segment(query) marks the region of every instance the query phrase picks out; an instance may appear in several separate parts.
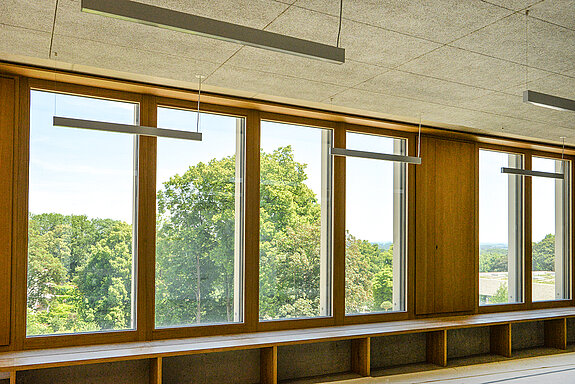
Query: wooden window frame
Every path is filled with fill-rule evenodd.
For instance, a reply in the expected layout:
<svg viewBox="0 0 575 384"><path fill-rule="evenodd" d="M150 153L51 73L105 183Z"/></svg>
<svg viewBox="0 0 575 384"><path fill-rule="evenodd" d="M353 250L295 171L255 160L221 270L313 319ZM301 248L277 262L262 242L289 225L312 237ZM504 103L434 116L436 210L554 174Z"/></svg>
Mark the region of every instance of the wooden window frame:
<svg viewBox="0 0 575 384"><path fill-rule="evenodd" d="M345 147L345 132L366 133L408 139L408 154L416 155L418 125L363 116L202 92L201 111L238 116L246 118L245 233L253 234L245 237L244 254L245 279L244 284L244 323L154 329L155 199L156 138L141 136L139 142L139 213L137 269L138 288L137 292L136 330L46 336L26 337L26 276L27 254L28 178L30 89L140 103L140 124L150 126L157 125L157 106L163 106L196 110L197 95L194 91L18 65L0 62L0 74L14 78L18 88L15 104L13 204L12 266L12 294L10 336L10 345L0 347L1 351L149 340L316 327L403 320L415 318L415 206L415 165L408 166L407 293L406 312L345 315L345 158L334 158L333 235L333 316L313 319L294 319L259 322L259 149L261 120L267 120L332 129L334 133L334 146ZM458 140L475 143L477 157L479 148L499 150L524 154L526 158L534 155L561 158L561 149L559 145L534 141L452 131L425 126L420 130L424 136ZM485 307L476 306L475 313L562 307L575 305L575 267L571 266L571 299L545 302L496 305ZM575 163L575 147L565 149L565 158ZM525 195L525 207L530 213L531 195ZM571 203L571 223L575 215L575 204ZM571 260L575 254L575 242L571 241ZM530 250L530 236L525 236L526 248ZM571 200L575 202L575 188L571 186ZM530 300L530 292L525 291L525 298ZM573 165L570 170L573 177L575 171ZM525 271L531 270L526 262Z"/></svg>
<svg viewBox="0 0 575 384"><path fill-rule="evenodd" d="M418 165L411 164L407 164L407 189L406 200L407 208L406 217L407 221L406 234L407 239L406 266L405 277L406 281L405 294L406 299L405 306L406 310L386 313L345 314L345 295L343 302L344 324L361 324L374 322L406 320L415 317L415 299L414 295L415 289L415 168ZM345 132L367 134L393 138L406 139L407 156L417 156L417 142L418 138L416 134L402 131L398 131L386 129L382 129L354 124L345 124ZM344 173L340 175L342 186L345 192L345 183L346 177L344 168ZM343 264L345 268L345 236L343 246ZM343 222L344 237L345 235L345 216ZM345 200L344 200L342 209L345 215ZM340 158L345 166L346 158ZM344 270L343 284L345 287L345 272Z"/></svg>
<svg viewBox="0 0 575 384"><path fill-rule="evenodd" d="M570 249L571 269L570 277L571 281L570 299L566 299L532 302L532 237L531 233L532 215L532 182L530 177L524 179L523 224L524 229L523 244L524 249L523 254L524 300L520 303L508 303L479 306L479 275L476 276L476 301L477 313L493 313L520 310L527 310L563 307L575 305L574 292L574 280L575 276L573 264L575 253L575 247L572 240ZM476 168L477 180L479 175L479 150L489 150L523 155L524 169L532 169L532 156L561 160L562 156L560 151L546 151L538 149L523 148L511 145L499 145L482 143L477 146L476 157ZM570 235L573 240L573 215L575 211L573 205L575 193L572 183L570 187L571 205L571 228ZM571 162L570 171L572 181L574 175L573 165L575 160L575 156L569 154L564 156L564 160ZM477 203L476 212L477 228L479 229L478 220L479 214L479 187L476 191ZM476 264L479 265L479 249L476 249ZM479 243L479 230L476 234L477 245Z"/></svg>

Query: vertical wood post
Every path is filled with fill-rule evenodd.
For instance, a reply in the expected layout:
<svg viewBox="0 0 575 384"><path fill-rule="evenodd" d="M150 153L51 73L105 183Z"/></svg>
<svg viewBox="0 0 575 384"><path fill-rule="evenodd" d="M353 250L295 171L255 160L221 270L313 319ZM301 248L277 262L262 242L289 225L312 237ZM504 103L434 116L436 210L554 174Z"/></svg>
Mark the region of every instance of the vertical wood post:
<svg viewBox="0 0 575 384"><path fill-rule="evenodd" d="M163 362L161 357L157 357L149 360L150 364L150 372L149 374L150 384L161 384L162 382L162 366Z"/></svg>
<svg viewBox="0 0 575 384"><path fill-rule="evenodd" d="M271 346L273 347L260 348L260 384L277 384L278 381L277 376L277 346Z"/></svg>
<svg viewBox="0 0 575 384"><path fill-rule="evenodd" d="M434 331L426 333L426 356L427 362L443 367L447 366L447 330L441 330L439 331Z"/></svg>
<svg viewBox="0 0 575 384"><path fill-rule="evenodd" d="M558 349L565 350L567 347L567 329L566 318L557 319L547 320L544 321L544 343L546 347L556 348Z"/></svg>
<svg viewBox="0 0 575 384"><path fill-rule="evenodd" d="M370 375L370 337L364 338L351 340L351 367L353 372L365 377Z"/></svg>
<svg viewBox="0 0 575 384"><path fill-rule="evenodd" d="M10 374L10 384L16 384L16 371L11 371Z"/></svg>
<svg viewBox="0 0 575 384"><path fill-rule="evenodd" d="M500 355L506 357L511 357L512 353L511 332L511 325L509 322L508 324L494 325L490 327L490 353Z"/></svg>

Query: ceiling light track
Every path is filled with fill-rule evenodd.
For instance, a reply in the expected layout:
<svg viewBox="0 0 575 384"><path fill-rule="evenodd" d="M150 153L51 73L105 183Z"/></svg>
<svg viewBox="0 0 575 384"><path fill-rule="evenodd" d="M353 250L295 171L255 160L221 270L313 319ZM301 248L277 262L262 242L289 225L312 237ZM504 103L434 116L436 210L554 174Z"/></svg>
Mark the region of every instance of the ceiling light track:
<svg viewBox="0 0 575 384"><path fill-rule="evenodd" d="M345 62L345 49L307 40L292 37L235 24L189 14L168 9L126 0L82 0L82 11L158 27L177 31L184 32L265 49L341 64Z"/></svg>

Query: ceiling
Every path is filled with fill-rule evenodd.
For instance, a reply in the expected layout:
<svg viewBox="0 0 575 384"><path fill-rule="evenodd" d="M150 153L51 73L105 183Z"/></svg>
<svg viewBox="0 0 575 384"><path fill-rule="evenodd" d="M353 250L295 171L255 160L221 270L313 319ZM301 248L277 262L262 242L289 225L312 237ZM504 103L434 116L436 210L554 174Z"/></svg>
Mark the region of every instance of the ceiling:
<svg viewBox="0 0 575 384"><path fill-rule="evenodd" d="M380 0L343 0L343 17L340 46L346 49L346 64L333 64L80 12L80 0L0 0L0 60L31 64L127 79L197 89L197 74L206 75L204 90L246 97L414 122L421 117L426 124L465 130L535 138L558 143L563 135L569 144L575 144L575 112L556 111L522 103L522 94L527 80L529 89L575 100L575 0L436 0L432 1ZM137 0L145 3L332 45L337 43L340 0ZM528 24L528 51L525 44L526 28L525 8L530 10Z"/></svg>

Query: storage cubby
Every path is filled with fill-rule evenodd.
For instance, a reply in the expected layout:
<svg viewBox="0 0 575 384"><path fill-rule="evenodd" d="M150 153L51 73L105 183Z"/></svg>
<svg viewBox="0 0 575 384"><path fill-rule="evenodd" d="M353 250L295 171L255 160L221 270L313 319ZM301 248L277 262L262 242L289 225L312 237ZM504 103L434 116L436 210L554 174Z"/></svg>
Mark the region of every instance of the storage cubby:
<svg viewBox="0 0 575 384"><path fill-rule="evenodd" d="M575 318L569 318L568 317L566 326L567 328L567 343L570 344L575 344Z"/></svg>
<svg viewBox="0 0 575 384"><path fill-rule="evenodd" d="M545 330L543 321L533 321L531 322L521 322L512 324L512 350L516 351L541 347L545 347Z"/></svg>
<svg viewBox="0 0 575 384"><path fill-rule="evenodd" d="M343 340L345 341L324 342L283 346L278 346L277 351L277 369L279 382L297 382L301 379L306 379L306 382L314 382L310 379L322 377L324 382L333 379L344 379L356 377L360 377L360 375L352 372L352 340Z"/></svg>
<svg viewBox="0 0 575 384"><path fill-rule="evenodd" d="M415 333L409 334L377 337L371 338L371 369L378 372L390 368L401 366L426 362L426 333Z"/></svg>
<svg viewBox="0 0 575 384"><path fill-rule="evenodd" d="M240 384L255 384L260 382L260 349L252 349L250 350L243 350L209 353L170 357L166 357L162 359L162 384L202 384L217 383Z"/></svg>
<svg viewBox="0 0 575 384"><path fill-rule="evenodd" d="M149 372L150 360L146 359L137 360L108 363L93 364L31 370L17 372L16 379L17 384L116 384L150 384Z"/></svg>
<svg viewBox="0 0 575 384"><path fill-rule="evenodd" d="M488 327L474 327L472 328L467 328L448 330L447 333L447 342L448 360L453 359L472 356L489 354L491 352L490 345L490 331Z"/></svg>

